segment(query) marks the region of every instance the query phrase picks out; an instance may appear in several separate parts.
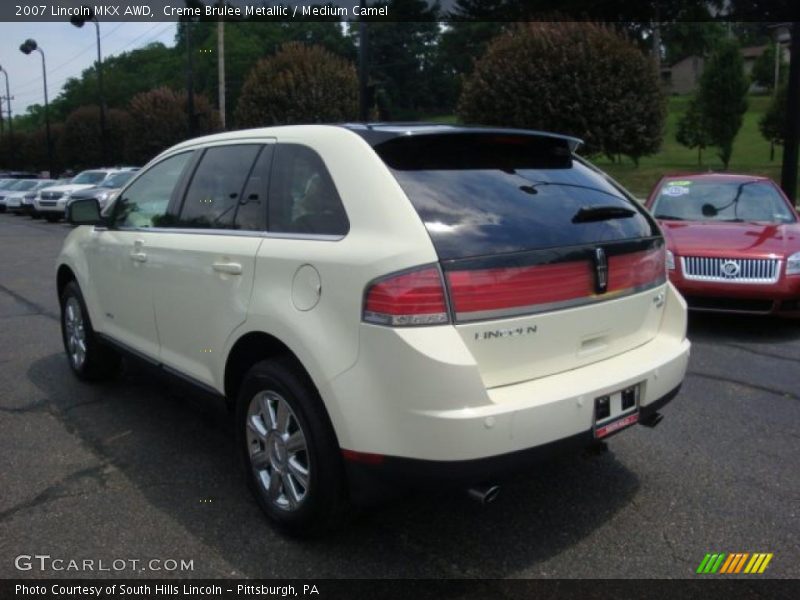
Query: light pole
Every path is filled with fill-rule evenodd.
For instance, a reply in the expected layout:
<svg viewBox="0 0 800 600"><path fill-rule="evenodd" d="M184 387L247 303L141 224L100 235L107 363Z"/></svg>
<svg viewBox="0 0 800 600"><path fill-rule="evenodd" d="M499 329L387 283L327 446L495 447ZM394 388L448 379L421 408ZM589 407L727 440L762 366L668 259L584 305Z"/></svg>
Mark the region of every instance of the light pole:
<svg viewBox="0 0 800 600"><path fill-rule="evenodd" d="M786 112L786 129L784 137L784 150L781 181L781 188L794 204L797 197L798 165L798 159L800 143L800 116L796 107L800 104L800 22L792 22L790 38L790 58Z"/></svg>
<svg viewBox="0 0 800 600"><path fill-rule="evenodd" d="M106 122L106 111L103 82L103 73L101 52L100 33L99 23L92 7L85 6L83 12L88 16L81 16L75 15L70 18L71 24L81 29L86 21L90 20L94 23L96 30L97 52L97 64L98 86L100 111L101 144L103 157L107 160L108 156L108 140Z"/></svg>
<svg viewBox="0 0 800 600"><path fill-rule="evenodd" d="M27 55L34 51L38 51L41 55L43 76L45 111L45 119L47 146L49 177L54 178L54 171L49 113L49 108L46 73L46 63L44 53L35 40L28 39L20 45L20 51Z"/></svg>
<svg viewBox="0 0 800 600"><path fill-rule="evenodd" d="M0 73L4 74L6 79L6 101L8 104L8 137L13 138L14 130L11 124L11 93L10 89L8 85L8 72L2 67L0 67Z"/></svg>

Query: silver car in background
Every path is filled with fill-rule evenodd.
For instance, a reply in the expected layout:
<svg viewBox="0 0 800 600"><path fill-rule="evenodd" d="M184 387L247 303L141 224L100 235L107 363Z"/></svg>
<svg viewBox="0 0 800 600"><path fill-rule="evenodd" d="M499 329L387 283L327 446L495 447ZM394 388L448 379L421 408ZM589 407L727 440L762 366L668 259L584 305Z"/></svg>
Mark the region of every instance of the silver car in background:
<svg viewBox="0 0 800 600"><path fill-rule="evenodd" d="M67 206L74 200L93 198L97 200L100 208L103 209L111 203L119 191L135 174L139 168L128 168L127 170L121 171L108 176L102 183L95 187L79 190L71 193L67 202Z"/></svg>
<svg viewBox="0 0 800 600"><path fill-rule="evenodd" d="M24 206L25 198L29 196L32 200L38 190L55 184L55 181L51 179L24 179L4 192L5 196L3 200L5 207L8 212L21 213L25 210Z"/></svg>

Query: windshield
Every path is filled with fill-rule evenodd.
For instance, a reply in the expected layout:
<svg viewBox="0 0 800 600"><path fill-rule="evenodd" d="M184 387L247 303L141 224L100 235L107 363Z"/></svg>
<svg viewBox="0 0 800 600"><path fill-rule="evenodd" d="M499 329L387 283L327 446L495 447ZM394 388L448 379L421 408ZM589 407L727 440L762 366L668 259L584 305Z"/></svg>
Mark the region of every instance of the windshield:
<svg viewBox="0 0 800 600"><path fill-rule="evenodd" d="M654 217L665 220L679 220L729 222L754 221L776 223L789 223L797 220L777 189L771 182L762 180L730 181L712 181L683 179L665 180L658 191L652 210Z"/></svg>
<svg viewBox="0 0 800 600"><path fill-rule="evenodd" d="M424 223L440 258L446 260L643 238L655 235L652 224L642 210L597 172L573 158L564 140L536 136L504 134L453 134L449 135L425 135L397 138L379 145L375 149L390 169Z"/></svg>
<svg viewBox="0 0 800 600"><path fill-rule="evenodd" d="M21 180L8 189L15 191L26 191L34 188L38 184L37 180Z"/></svg>
<svg viewBox="0 0 800 600"><path fill-rule="evenodd" d="M78 175L72 180L71 184L92 184L96 185L103 181L106 176L106 172L100 171L84 171Z"/></svg>
<svg viewBox="0 0 800 600"><path fill-rule="evenodd" d="M111 188L118 188L123 186L135 173L135 171L126 171L110 175L106 181L102 183L102 187Z"/></svg>
<svg viewBox="0 0 800 600"><path fill-rule="evenodd" d="M58 183L53 180L38 180L34 188L31 188L37 190L45 187L49 187L54 185Z"/></svg>

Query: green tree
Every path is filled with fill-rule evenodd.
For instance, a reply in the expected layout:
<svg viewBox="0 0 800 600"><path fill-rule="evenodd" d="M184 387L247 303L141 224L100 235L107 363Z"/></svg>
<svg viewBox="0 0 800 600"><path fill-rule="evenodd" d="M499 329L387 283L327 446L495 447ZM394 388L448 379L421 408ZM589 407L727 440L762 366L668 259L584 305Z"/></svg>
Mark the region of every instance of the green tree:
<svg viewBox="0 0 800 600"><path fill-rule="evenodd" d="M774 43L767 46L764 52L755 61L751 74L751 79L755 84L768 90L773 90L775 85L775 62L777 47ZM779 83L785 80L787 72L786 64L781 53L779 60Z"/></svg>
<svg viewBox="0 0 800 600"><path fill-rule="evenodd" d="M478 61L472 74L466 79L459 103L458 114L464 122L550 130L584 138L586 154L605 153L609 155L626 154L634 159L658 151L663 134L665 104L654 62L634 46L607 27L597 24L574 22L540 22L521 25L499 36L489 45L486 55Z"/></svg>
<svg viewBox="0 0 800 600"><path fill-rule="evenodd" d="M64 124L63 132L58 141L58 154L63 166L75 169L103 166L109 166L124 163L123 144L119 142L124 139L128 129L129 120L127 112L117 109L109 109L106 114L106 125L110 142L108 152L104 156L101 139L100 112L98 106L83 106L75 110L69 115Z"/></svg>
<svg viewBox="0 0 800 600"><path fill-rule="evenodd" d="M771 145L770 152L770 161L774 160L774 145L783 145L786 131L786 111L788 90L787 85L784 83L779 86L777 93L773 97L769 105L767 110L759 121L759 129L763 137L769 141Z"/></svg>
<svg viewBox="0 0 800 600"><path fill-rule="evenodd" d="M709 137L705 122L704 116L701 110L696 96L691 98L686 111L679 120L677 125L676 140L681 144L690 149L697 148L698 153L697 155L698 165L702 165L702 153L709 143Z"/></svg>
<svg viewBox="0 0 800 600"><path fill-rule="evenodd" d="M390 0L386 3L393 21L370 21L367 26L368 32L368 52L370 85L383 100L384 117L390 119L414 119L425 113L438 112L447 102L443 100L442 91L445 87L441 64L437 62L437 43L440 33L440 26L438 22L438 4L428 5L426 0ZM351 34L355 36L359 27L352 27ZM453 97L451 92L449 109L452 105Z"/></svg>
<svg viewBox="0 0 800 600"><path fill-rule="evenodd" d="M747 109L747 93L749 85L744 72L743 63L738 43L734 40L724 40L718 47L708 60L700 80L697 96L698 105L704 120L709 142L718 148L718 154L723 163L723 168L727 170L732 152L733 142L741 126L744 113Z"/></svg>
<svg viewBox="0 0 800 600"><path fill-rule="evenodd" d="M125 139L125 148L128 161L138 164L144 164L160 152L188 138L187 95L185 91L177 92L165 86L135 95L131 100L128 109L132 125ZM220 127L218 114L204 95L195 93L194 104L196 119L196 134L201 135L218 131Z"/></svg>
<svg viewBox="0 0 800 600"><path fill-rule="evenodd" d="M680 21L663 25L661 29L662 43L665 54L665 64L673 65L683 59L692 56L707 56L726 35L725 24L707 20L702 21Z"/></svg>
<svg viewBox="0 0 800 600"><path fill-rule="evenodd" d="M184 85L185 79L183 57L173 48L169 48L160 43L154 43L143 47L104 59L104 91L107 107L124 109L135 94L165 85L178 89ZM73 111L79 107L98 103L97 77L95 67L83 71L80 78L70 78L64 85L61 92L51 103L51 117L57 120L65 119Z"/></svg>
<svg viewBox="0 0 800 600"><path fill-rule="evenodd" d="M235 115L238 127L246 127L298 123L312 123L353 120L357 114L357 80L355 68L352 64L318 46L306 46L294 41L284 45L279 52L272 57L261 60L253 69L245 82Z"/></svg>

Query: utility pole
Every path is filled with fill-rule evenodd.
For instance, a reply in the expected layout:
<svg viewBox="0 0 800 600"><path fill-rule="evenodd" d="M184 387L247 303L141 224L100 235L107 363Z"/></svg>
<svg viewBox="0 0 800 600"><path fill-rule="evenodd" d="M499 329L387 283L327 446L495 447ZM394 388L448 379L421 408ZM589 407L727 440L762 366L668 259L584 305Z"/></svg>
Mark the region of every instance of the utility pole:
<svg viewBox="0 0 800 600"><path fill-rule="evenodd" d="M781 179L781 186L784 192L793 203L796 201L796 193L798 173L798 146L800 142L800 112L797 108L800 104L800 22L796 21L791 24L789 76L786 111L786 127Z"/></svg>
<svg viewBox="0 0 800 600"><path fill-rule="evenodd" d="M368 79L368 36L366 23L363 16L366 5L366 0L360 0L361 14L359 18L359 36L358 59L359 99L359 120L365 123L368 119L368 91L367 87Z"/></svg>
<svg viewBox="0 0 800 600"><path fill-rule="evenodd" d="M188 130L188 138L194 137L196 128L195 123L194 93L193 80L193 53L191 35L191 22L188 18L185 22L185 29L187 52L187 96Z"/></svg>
<svg viewBox="0 0 800 600"><path fill-rule="evenodd" d="M225 60L224 29L224 21L221 16L218 22L217 35L218 69L218 102L220 118L222 130L226 130L226 103Z"/></svg>

